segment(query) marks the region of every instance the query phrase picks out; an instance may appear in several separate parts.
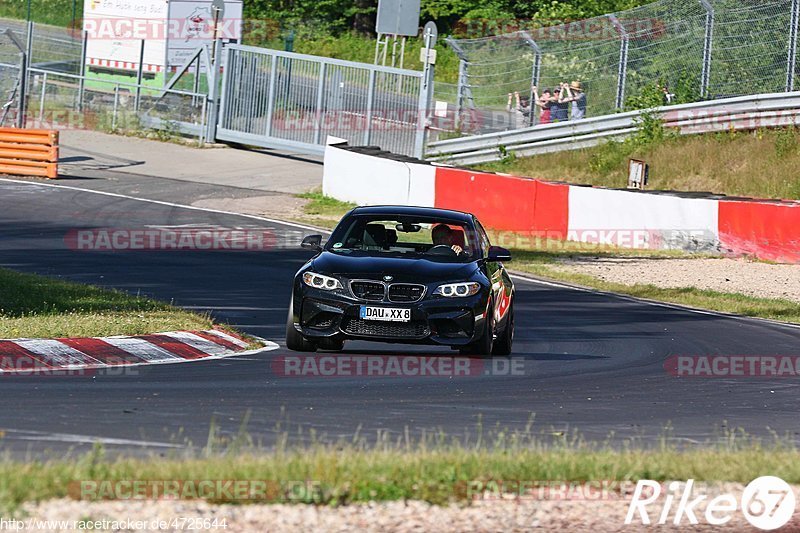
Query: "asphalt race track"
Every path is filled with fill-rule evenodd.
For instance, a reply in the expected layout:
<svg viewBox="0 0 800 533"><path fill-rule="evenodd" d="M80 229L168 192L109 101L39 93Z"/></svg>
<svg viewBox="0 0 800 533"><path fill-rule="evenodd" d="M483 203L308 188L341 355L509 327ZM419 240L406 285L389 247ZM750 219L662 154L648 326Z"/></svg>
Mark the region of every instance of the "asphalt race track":
<svg viewBox="0 0 800 533"><path fill-rule="evenodd" d="M288 353L285 348L259 355L215 361L141 368L136 375L73 377L0 377L2 448L18 453L82 449L100 440L111 450L164 452L190 443L204 445L212 418L223 432L235 433L249 411L248 432L266 446L284 429L307 439L311 429L331 439L359 432L368 437L383 429L400 436L405 431L441 430L457 436L476 432L476 424L522 430L535 413L534 431L577 430L591 440L634 437L655 443L669 423L672 438L688 443L715 438L724 422L755 435L786 434L797 441L800 434L797 378L677 379L665 372L664 362L670 355L800 355L800 328L692 311L517 278L515 357L524 360L524 375L479 375L467 377L318 378L283 377L274 372L269 362ZM28 183L0 181L0 264L6 267L93 283L157 297L195 310L209 310L220 320L282 344L292 275L309 255L295 246L256 252L175 252L171 251L105 252L73 251L65 243L65 234L76 228L139 228L145 225L205 225L270 228L280 238L296 242L304 230L267 221ZM363 354L453 354L447 349L351 342L345 352Z"/></svg>

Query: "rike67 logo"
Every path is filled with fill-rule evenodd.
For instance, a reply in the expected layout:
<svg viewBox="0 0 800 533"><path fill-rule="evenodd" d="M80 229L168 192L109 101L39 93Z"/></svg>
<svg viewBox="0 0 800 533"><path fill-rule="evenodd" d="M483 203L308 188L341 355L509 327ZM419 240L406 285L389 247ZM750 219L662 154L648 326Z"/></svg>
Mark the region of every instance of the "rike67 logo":
<svg viewBox="0 0 800 533"><path fill-rule="evenodd" d="M692 525L699 525L698 514L708 525L721 526L730 522L736 512L741 512L751 525L762 530L773 530L781 528L791 520L796 508L796 497L791 486L781 479L773 476L762 476L750 482L743 491L739 501L733 494L722 494L706 502L708 495L701 494L693 497L694 480L690 479L685 483L675 481L670 483L666 494L662 499L662 485L656 481L640 480L637 484L625 520L626 525L632 524L637 513L640 522L645 525L650 525L654 519L658 525L666 524L672 514L672 523L677 526L683 525L687 522ZM657 513L657 518L651 519L650 511ZM705 512L699 511L704 506Z"/></svg>

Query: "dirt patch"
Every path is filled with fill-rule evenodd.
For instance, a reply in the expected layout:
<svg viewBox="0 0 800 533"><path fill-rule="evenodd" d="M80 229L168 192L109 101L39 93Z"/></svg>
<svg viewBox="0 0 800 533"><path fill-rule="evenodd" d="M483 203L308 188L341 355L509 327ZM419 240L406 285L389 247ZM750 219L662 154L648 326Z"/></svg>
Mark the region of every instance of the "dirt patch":
<svg viewBox="0 0 800 533"><path fill-rule="evenodd" d="M556 269L566 272L591 275L604 281L629 285L646 284L662 288L678 288L691 287L728 293L736 293L757 297L789 300L800 303L800 265L772 264L741 259L715 258L691 259L604 257L581 257L561 260Z"/></svg>
<svg viewBox="0 0 800 533"><path fill-rule="evenodd" d="M85 502L70 500L53 500L25 506L25 511L30 518L53 520L137 520L150 524L155 520L192 519L225 520L227 527L218 531L235 532L266 531L276 532L325 531L349 533L353 531L396 532L438 531L445 532L473 531L478 532L549 530L612 532L638 530L644 528L636 515L631 525L624 524L631 495L618 495L594 502L589 499L547 500L529 498L473 502L469 505L436 506L417 501L356 504L339 507L303 505L214 505L203 502L170 501ZM680 496L677 492L665 525L654 526L660 531L756 531L748 523L739 509L731 513L732 519L723 526L710 526L705 521L704 512L708 501L720 494L730 494L741 502L742 484L725 483L694 489L692 499L704 493L708 497L693 508L700 525L692 527L685 515L679 527L672 524ZM663 496L648 508L650 519L657 523L664 501ZM800 526L800 517L796 515L784 530L796 531ZM147 527L137 531L152 531Z"/></svg>

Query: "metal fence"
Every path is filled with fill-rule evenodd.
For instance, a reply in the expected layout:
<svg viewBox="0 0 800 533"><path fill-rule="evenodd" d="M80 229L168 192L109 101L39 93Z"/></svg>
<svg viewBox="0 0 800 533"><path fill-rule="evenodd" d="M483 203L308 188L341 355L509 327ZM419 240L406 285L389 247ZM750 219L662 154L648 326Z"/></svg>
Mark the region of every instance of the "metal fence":
<svg viewBox="0 0 800 533"><path fill-rule="evenodd" d="M587 96L587 116L601 116L630 107L632 97L640 96L644 87L664 86L682 102L794 90L798 67L796 59L800 0L661 0L642 7L597 18L546 27L522 24L514 31L496 36L447 40L461 59L459 82L453 104L459 120L459 130L469 134L518 128L510 119L502 120L509 93L517 92L530 99L533 85L551 89L563 82L581 81ZM529 113L529 124L536 124L539 112Z"/></svg>
<svg viewBox="0 0 800 533"><path fill-rule="evenodd" d="M17 124L21 100L24 104L23 122L28 126L98 129L108 131L139 131L151 129L163 132L197 136L199 140L219 140L272 148L281 148L310 153L322 153L328 136L342 138L354 144L376 145L399 154L422 157L427 127L427 112L433 93L433 66L420 72L238 45L223 46L220 40L214 53L208 48L197 49L192 60L160 80L144 79L141 65L126 76L114 75L112 70L87 65L85 37L81 32L0 19L0 98L8 110L6 124ZM20 77L20 60L25 56L23 95L12 92ZM142 40L142 58L147 44Z"/></svg>
<svg viewBox="0 0 800 533"><path fill-rule="evenodd" d="M528 127L528 128L448 139L429 143L427 154L429 160L458 164L470 165L501 160L510 153L522 157L554 152L592 147L605 142L624 139L638 130L643 111L629 111L587 119ZM663 107L655 110L666 128L673 129L682 135L777 127L795 127L800 121L800 92L791 92L738 97Z"/></svg>
<svg viewBox="0 0 800 533"><path fill-rule="evenodd" d="M377 145L386 150L405 155L421 155L424 132L424 113L420 112L420 102L428 101L423 72L413 71L238 45L225 47L227 69L223 82L219 124L217 139L269 147L299 148L312 153L322 153L327 135L345 139L353 144Z"/></svg>

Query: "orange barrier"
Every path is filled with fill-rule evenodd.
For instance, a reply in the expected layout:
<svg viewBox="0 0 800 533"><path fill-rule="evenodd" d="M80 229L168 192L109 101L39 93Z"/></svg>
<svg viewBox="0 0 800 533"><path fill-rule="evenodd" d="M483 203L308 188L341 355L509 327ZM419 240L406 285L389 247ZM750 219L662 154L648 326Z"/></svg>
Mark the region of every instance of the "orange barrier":
<svg viewBox="0 0 800 533"><path fill-rule="evenodd" d="M29 176L46 177L52 179L58 178L58 146L59 136L57 131L51 130L22 129L12 128L0 128L0 173Z"/></svg>

